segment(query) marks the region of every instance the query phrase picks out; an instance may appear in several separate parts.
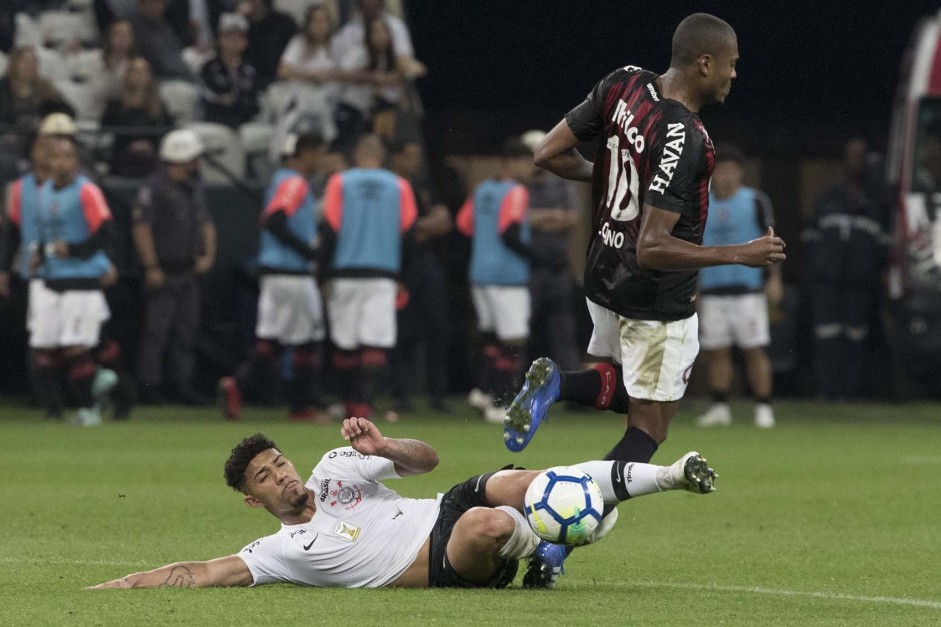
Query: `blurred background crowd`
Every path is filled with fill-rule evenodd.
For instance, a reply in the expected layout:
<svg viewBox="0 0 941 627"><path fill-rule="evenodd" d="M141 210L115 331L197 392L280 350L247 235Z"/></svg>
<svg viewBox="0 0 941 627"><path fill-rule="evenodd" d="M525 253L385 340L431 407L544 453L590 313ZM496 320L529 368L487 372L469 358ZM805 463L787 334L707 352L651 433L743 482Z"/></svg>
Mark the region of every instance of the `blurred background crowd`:
<svg viewBox="0 0 941 627"><path fill-rule="evenodd" d="M405 8L396 0L6 0L0 8L0 184L7 187L45 158L36 137L65 136L75 139L79 171L101 187L115 226L107 253L113 268L103 286L110 312L98 346L99 362L120 375L122 400L115 409L122 418L134 402L210 404L218 382L251 353L257 315L259 220L266 203L264 191L286 158L298 157L284 147L303 135L323 139L315 160L303 168L320 217L329 177L359 165L356 148L375 139L382 143L381 162L369 167L388 170L410 183L416 200L418 249L399 274L397 339L379 384L390 419L412 410L418 396L442 412L455 410L445 397L478 388L483 339L467 284L472 240L455 223L463 203L483 179L511 178L528 189L527 228L531 229L528 285L532 302L526 355L549 354L568 370L582 362L591 324L579 289L581 262L589 228L588 191L518 161L542 136L530 125L502 135L503 151L485 142L477 153L445 157L427 132L419 86L448 67L428 67L416 56ZM768 283L771 336L767 351L777 393L839 400L939 394L941 387L922 377L908 378L895 347L884 282L892 244L894 189L886 182L884 158L862 138L846 136L836 152L803 171L813 182L799 198L775 169L746 154L735 158L742 181L767 191L779 228L790 245L785 280ZM10 240L7 236L0 332L0 392L26 394L34 385L26 325L29 275L15 272ZM314 402L324 412L340 396L332 359L323 357ZM941 149L928 142L919 146L921 184L933 190ZM246 392L249 400L278 404L287 393L278 385ZM164 145L173 129L191 130L192 149ZM716 387L699 367L692 389L703 393ZM297 362L285 355L278 380L289 382ZM736 374L734 389L747 391L752 378ZM155 294L178 290L160 305ZM187 182L183 193L173 181ZM467 127L457 137L474 135Z"/></svg>

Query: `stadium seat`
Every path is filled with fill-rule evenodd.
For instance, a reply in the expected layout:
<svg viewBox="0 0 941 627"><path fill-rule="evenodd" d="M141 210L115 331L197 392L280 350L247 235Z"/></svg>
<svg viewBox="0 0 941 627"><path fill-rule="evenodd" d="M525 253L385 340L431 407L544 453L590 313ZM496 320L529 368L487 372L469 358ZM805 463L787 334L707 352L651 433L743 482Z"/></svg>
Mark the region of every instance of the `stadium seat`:
<svg viewBox="0 0 941 627"><path fill-rule="evenodd" d="M5 75L8 62L7 55L0 51L0 75Z"/></svg>
<svg viewBox="0 0 941 627"><path fill-rule="evenodd" d="M92 120L97 119L99 113L96 109L91 87L87 84L79 83L67 79L54 81L54 85L59 92L72 107L75 111L76 119L81 120Z"/></svg>
<svg viewBox="0 0 941 627"><path fill-rule="evenodd" d="M206 149L206 156L202 168L202 178L207 183L232 183L230 176L241 180L245 173L245 159L243 150L237 133L224 125L205 122L195 122L185 126L197 133L205 145ZM214 161L227 170L228 174L210 164Z"/></svg>
<svg viewBox="0 0 941 627"><path fill-rule="evenodd" d="M193 76L199 76L202 68L205 63L216 56L215 50L201 50L193 46L188 46L182 50L182 59Z"/></svg>
<svg viewBox="0 0 941 627"><path fill-rule="evenodd" d="M43 45L43 39L42 32L38 24L32 17L25 13L21 12L15 15L14 47L23 47L30 46L38 48Z"/></svg>
<svg viewBox="0 0 941 627"><path fill-rule="evenodd" d="M269 157L270 147L275 134L275 126L264 122L249 122L239 127L239 135L249 171L257 179L267 179L273 171L273 165Z"/></svg>
<svg viewBox="0 0 941 627"><path fill-rule="evenodd" d="M161 82L159 87L160 95L178 125L184 125L197 120L197 110L199 99L199 90L191 83L180 80L169 80Z"/></svg>
<svg viewBox="0 0 941 627"><path fill-rule="evenodd" d="M73 80L81 82L87 82L95 75L103 70L103 60L100 49L90 49L88 50L81 50L65 55L65 62L67 66L69 75Z"/></svg>
<svg viewBox="0 0 941 627"><path fill-rule="evenodd" d="M84 14L61 11L46 11L39 14L38 19L38 24L42 37L43 43L48 46L57 46L68 41L77 40L84 42L93 42L97 40L97 34L93 23Z"/></svg>
<svg viewBox="0 0 941 627"><path fill-rule="evenodd" d="M41 76L51 81L68 80L70 77L67 65L63 56L56 51L48 48L40 47L35 48L39 62L39 71Z"/></svg>
<svg viewBox="0 0 941 627"><path fill-rule="evenodd" d="M261 112L258 118L262 121L273 123L277 121L280 116L286 110L291 99L294 95L292 85L286 82L275 82L269 86L260 98Z"/></svg>
<svg viewBox="0 0 941 627"><path fill-rule="evenodd" d="M291 16L298 25L302 25L304 20L305 14L313 2L310 0L274 0L274 7L278 10ZM333 15L337 15L334 11Z"/></svg>

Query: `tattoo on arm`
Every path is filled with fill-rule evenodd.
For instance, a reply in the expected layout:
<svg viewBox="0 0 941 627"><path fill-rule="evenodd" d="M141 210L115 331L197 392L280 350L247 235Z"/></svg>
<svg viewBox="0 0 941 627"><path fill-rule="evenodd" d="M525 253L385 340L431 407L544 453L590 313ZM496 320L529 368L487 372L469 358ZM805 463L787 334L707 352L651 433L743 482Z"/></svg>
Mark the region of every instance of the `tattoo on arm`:
<svg viewBox="0 0 941 627"><path fill-rule="evenodd" d="M166 579L159 587L191 588L195 586L195 575L191 569L186 566L179 565L172 567Z"/></svg>

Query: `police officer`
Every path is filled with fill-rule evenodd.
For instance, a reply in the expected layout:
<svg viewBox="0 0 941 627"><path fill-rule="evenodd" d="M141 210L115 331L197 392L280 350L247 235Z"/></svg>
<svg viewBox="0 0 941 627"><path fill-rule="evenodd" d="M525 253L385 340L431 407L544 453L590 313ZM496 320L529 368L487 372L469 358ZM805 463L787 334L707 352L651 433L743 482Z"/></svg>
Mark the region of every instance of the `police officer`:
<svg viewBox="0 0 941 627"><path fill-rule="evenodd" d="M189 404L201 404L204 400L192 387L195 342L200 323L201 297L200 276L211 270L216 254L216 232L198 186L199 161L204 148L198 136L190 129L172 131L162 141L159 154L163 167L142 182L133 210L133 239L144 270L146 317L140 349L138 374L141 402L153 404L165 401L162 386L164 353L173 362L167 370L172 376L177 400Z"/></svg>

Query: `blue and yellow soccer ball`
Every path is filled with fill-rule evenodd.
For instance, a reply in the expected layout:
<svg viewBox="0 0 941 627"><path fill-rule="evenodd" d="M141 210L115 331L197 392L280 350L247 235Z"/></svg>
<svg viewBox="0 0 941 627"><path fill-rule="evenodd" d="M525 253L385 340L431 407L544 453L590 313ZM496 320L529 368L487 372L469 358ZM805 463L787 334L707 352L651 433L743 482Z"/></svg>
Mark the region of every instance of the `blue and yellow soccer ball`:
<svg viewBox="0 0 941 627"><path fill-rule="evenodd" d="M526 517L533 531L541 538L552 543L575 545L584 544L601 521L604 505L601 490L592 477L575 467L559 466L544 471L534 479L528 488L524 500Z"/></svg>

